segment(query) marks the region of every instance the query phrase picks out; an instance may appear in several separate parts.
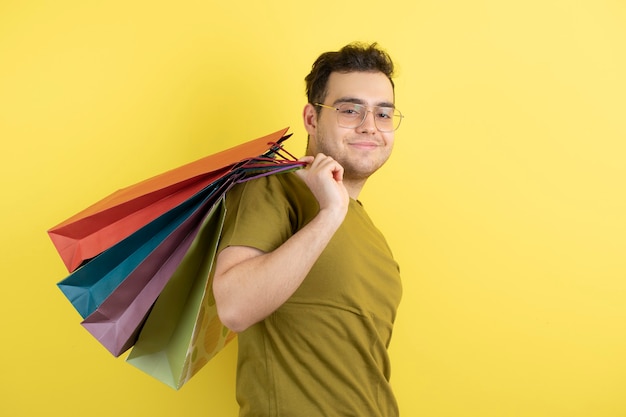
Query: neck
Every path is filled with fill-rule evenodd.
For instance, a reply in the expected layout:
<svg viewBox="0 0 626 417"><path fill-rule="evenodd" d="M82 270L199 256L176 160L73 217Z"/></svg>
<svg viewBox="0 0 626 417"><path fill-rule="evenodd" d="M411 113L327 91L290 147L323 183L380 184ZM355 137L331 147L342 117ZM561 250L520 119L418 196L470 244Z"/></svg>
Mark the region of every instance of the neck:
<svg viewBox="0 0 626 417"><path fill-rule="evenodd" d="M344 178L343 183L349 195L352 199L357 200L360 193L366 181L365 179L361 180L352 180Z"/></svg>

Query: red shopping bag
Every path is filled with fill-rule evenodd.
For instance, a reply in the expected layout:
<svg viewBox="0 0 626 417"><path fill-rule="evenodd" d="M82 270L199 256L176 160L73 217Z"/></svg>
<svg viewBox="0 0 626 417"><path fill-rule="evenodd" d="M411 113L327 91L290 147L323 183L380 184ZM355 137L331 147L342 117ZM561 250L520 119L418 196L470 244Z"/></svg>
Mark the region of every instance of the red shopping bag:
<svg viewBox="0 0 626 417"><path fill-rule="evenodd" d="M288 129L286 128L272 134L256 139L171 170L128 187L119 190L49 230L48 233L68 270L73 271L82 264L126 237L155 218L184 201L225 174L239 161L247 157L260 155L266 152L269 144L279 142Z"/></svg>

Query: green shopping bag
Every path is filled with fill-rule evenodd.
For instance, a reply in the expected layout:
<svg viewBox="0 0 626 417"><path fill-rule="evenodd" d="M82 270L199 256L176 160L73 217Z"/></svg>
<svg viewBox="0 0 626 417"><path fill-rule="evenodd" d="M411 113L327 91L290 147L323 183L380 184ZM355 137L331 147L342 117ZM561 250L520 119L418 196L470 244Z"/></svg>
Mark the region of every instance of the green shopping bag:
<svg viewBox="0 0 626 417"><path fill-rule="evenodd" d="M161 293L145 323L137 341L127 359L129 363L173 388L178 389L196 373L236 335L223 326L219 320L212 291L212 279L217 247L223 224L225 212L223 197L212 208L205 219L184 261L175 272Z"/></svg>

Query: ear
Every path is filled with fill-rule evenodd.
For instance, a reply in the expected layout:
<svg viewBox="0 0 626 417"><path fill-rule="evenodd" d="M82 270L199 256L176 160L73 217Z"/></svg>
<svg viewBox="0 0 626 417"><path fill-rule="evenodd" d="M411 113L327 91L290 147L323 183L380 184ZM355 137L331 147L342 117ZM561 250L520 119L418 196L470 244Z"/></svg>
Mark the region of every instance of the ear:
<svg viewBox="0 0 626 417"><path fill-rule="evenodd" d="M303 108L303 118L304 126L308 134L315 136L317 127L317 114L316 107L309 103Z"/></svg>

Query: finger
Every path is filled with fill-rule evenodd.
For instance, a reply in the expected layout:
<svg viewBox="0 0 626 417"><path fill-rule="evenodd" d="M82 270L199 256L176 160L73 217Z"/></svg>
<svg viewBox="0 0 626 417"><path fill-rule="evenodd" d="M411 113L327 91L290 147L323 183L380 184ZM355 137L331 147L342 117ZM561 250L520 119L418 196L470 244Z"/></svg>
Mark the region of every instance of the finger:
<svg viewBox="0 0 626 417"><path fill-rule="evenodd" d="M320 163L328 158L327 156L322 153L318 153L313 157L312 161L309 165L313 165L317 166L321 164Z"/></svg>
<svg viewBox="0 0 626 417"><path fill-rule="evenodd" d="M307 164L308 165L309 165L314 161L314 157L312 156L304 156L298 159L298 160Z"/></svg>
<svg viewBox="0 0 626 417"><path fill-rule="evenodd" d="M332 172L333 177L337 182L341 182L343 179L344 169L339 163L335 163Z"/></svg>
<svg viewBox="0 0 626 417"><path fill-rule="evenodd" d="M309 166L313 169L327 172L334 180L339 182L343 180L343 176L344 170L340 163L331 157L323 154L318 154L315 158L314 162Z"/></svg>

